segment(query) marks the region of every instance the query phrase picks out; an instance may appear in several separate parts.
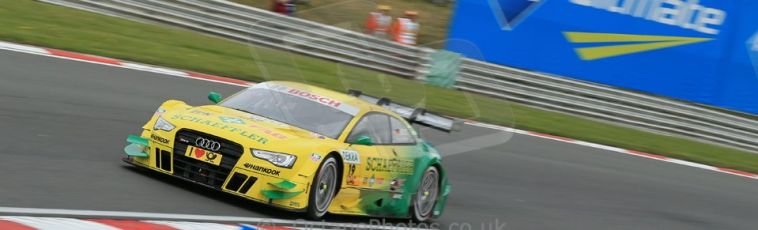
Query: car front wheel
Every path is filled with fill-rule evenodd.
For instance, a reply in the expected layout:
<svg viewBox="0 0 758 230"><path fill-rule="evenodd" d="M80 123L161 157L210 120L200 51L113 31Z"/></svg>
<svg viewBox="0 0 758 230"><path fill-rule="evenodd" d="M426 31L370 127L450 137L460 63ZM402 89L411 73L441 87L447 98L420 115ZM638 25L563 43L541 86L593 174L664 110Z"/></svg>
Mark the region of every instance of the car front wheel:
<svg viewBox="0 0 758 230"><path fill-rule="evenodd" d="M315 177L310 189L308 205L307 210L307 214L310 219L317 220L322 218L326 213L336 192L338 180L338 168L336 159L332 156L325 159L321 164Z"/></svg>

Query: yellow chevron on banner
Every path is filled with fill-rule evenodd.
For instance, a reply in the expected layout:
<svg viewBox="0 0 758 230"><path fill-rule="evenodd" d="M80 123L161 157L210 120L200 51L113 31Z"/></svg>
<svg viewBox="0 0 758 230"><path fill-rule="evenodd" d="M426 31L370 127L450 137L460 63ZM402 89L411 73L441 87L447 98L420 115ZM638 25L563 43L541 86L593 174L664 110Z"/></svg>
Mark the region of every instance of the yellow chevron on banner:
<svg viewBox="0 0 758 230"><path fill-rule="evenodd" d="M600 59L637 53L672 47L714 40L710 38L687 37L669 36L644 35L628 34L602 33L573 32L563 32L569 42L577 44L586 43L622 43L637 42L634 44L610 45L601 45L590 47L574 48L581 60L587 61Z"/></svg>

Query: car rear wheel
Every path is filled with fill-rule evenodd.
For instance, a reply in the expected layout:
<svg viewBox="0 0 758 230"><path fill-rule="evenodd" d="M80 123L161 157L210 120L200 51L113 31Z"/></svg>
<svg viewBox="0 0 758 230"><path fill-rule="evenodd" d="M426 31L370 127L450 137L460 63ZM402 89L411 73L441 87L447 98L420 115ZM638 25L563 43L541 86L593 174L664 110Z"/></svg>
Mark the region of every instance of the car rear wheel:
<svg viewBox="0 0 758 230"><path fill-rule="evenodd" d="M439 191L439 173L436 167L430 166L424 173L419 182L418 191L413 198L413 220L420 222L428 221L432 217L434 206L436 202Z"/></svg>
<svg viewBox="0 0 758 230"><path fill-rule="evenodd" d="M308 218L316 220L321 219L326 213L333 199L337 189L338 179L338 173L337 160L332 156L328 156L321 164L311 185L307 210Z"/></svg>

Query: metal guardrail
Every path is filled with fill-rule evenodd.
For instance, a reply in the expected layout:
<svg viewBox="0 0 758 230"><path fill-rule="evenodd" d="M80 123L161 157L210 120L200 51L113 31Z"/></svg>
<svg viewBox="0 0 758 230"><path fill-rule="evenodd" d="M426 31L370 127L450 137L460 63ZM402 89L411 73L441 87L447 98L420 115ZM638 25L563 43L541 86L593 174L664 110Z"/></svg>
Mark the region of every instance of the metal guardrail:
<svg viewBox="0 0 758 230"><path fill-rule="evenodd" d="M457 84L458 88L549 109L632 125L660 131L688 136L755 151L758 147L758 121L752 120L691 104L623 90L601 85L525 71L472 60L468 59L463 66Z"/></svg>
<svg viewBox="0 0 758 230"><path fill-rule="evenodd" d="M410 78L418 78L423 75L428 67L428 56L433 50L402 45L343 29L274 13L222 0L40 0L50 3L133 19L150 21L182 27L239 41L249 42ZM470 59L464 59L456 84L458 89L506 99L538 107L646 128L663 132L687 136L758 152L758 121L737 116L702 106L586 82L525 71Z"/></svg>
<svg viewBox="0 0 758 230"><path fill-rule="evenodd" d="M249 42L352 65L406 77L415 77L419 61L425 54L420 50L413 47L405 46L337 28L306 21L258 9L245 7L225 1L187 0L129 0L125 1L111 0L45 0L48 2L97 12L123 16L178 26L240 41Z"/></svg>

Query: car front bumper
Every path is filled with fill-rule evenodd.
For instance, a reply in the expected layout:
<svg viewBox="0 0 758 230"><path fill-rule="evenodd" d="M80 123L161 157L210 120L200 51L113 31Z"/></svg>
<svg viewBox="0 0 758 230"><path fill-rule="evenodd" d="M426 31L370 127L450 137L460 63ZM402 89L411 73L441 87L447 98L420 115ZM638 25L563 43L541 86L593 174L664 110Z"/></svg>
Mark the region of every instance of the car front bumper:
<svg viewBox="0 0 758 230"><path fill-rule="evenodd" d="M307 196L309 183L295 180L278 176L274 172L282 169L272 169L273 167L260 166L261 162L244 155L244 149L234 150L236 151L224 150L219 151L223 156L222 161L218 166L194 159L184 155L188 145L178 139L189 138L186 133L178 132L171 138L164 134L157 137L149 130L145 130L141 136L131 135L127 140L130 144L125 149L127 156L122 161L135 166L149 169L216 190L228 193L261 203L292 211L304 211L307 206Z"/></svg>

